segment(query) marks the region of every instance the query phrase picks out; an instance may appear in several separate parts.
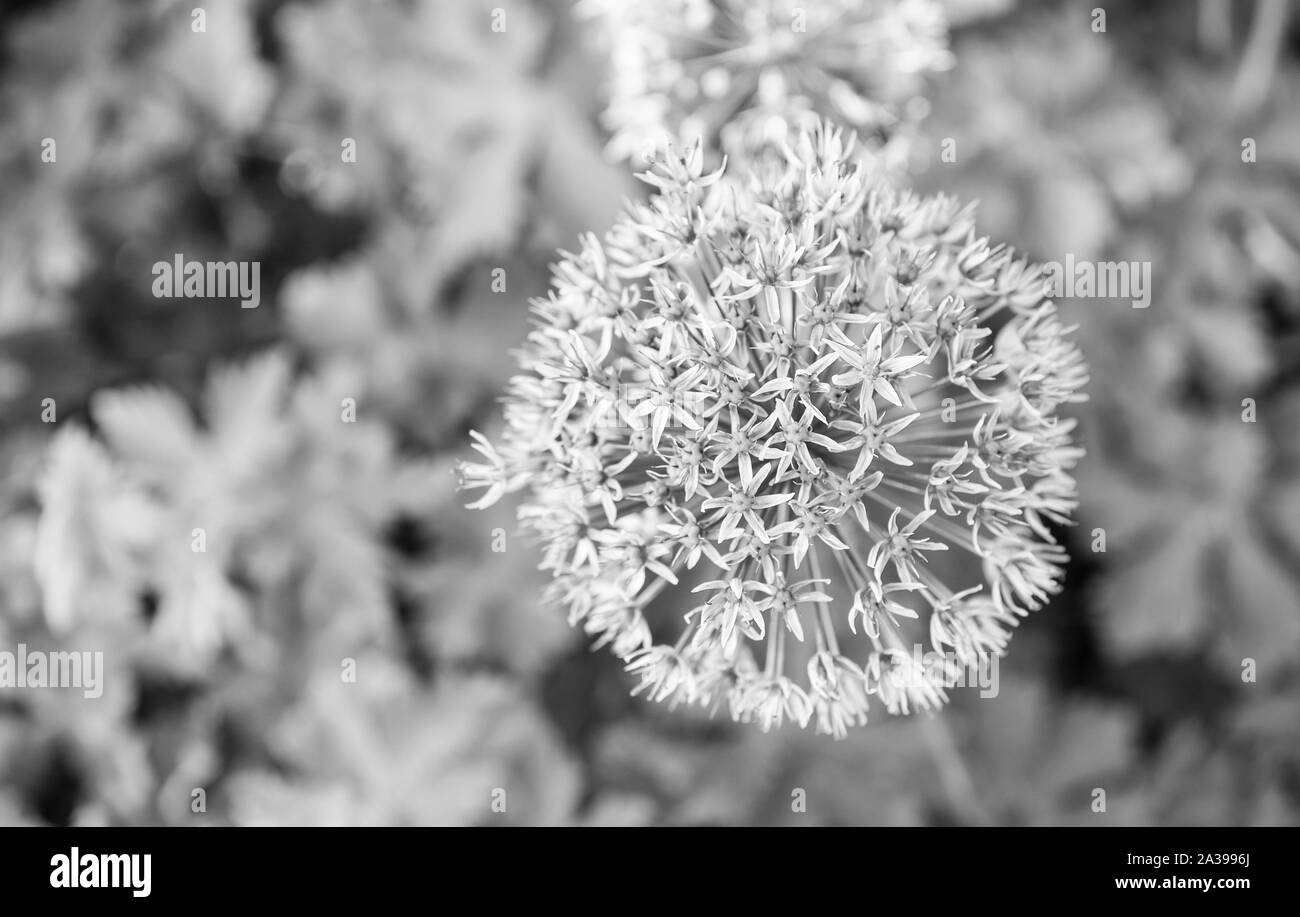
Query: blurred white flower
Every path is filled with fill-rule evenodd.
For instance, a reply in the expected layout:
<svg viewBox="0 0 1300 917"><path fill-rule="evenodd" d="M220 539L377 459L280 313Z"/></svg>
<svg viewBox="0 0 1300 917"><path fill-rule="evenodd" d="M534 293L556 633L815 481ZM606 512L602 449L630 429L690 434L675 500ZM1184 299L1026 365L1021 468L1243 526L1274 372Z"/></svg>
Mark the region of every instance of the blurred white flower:
<svg viewBox="0 0 1300 917"><path fill-rule="evenodd" d="M613 69L605 124L613 133L609 152L620 160L648 154L665 141L688 143L698 140L735 156L763 142L784 139L795 124L811 116L824 117L852 128L875 150L892 144L925 107L920 92L927 76L950 66L944 11L935 0L722 0L673 0L654 4L607 0L586 0L580 8L602 24Z"/></svg>

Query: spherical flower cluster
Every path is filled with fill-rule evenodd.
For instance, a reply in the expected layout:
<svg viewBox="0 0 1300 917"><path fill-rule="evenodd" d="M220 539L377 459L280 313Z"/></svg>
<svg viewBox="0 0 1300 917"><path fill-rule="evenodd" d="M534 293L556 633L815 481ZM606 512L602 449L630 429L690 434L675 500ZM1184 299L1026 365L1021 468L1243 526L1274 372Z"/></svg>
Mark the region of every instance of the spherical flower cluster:
<svg viewBox="0 0 1300 917"><path fill-rule="evenodd" d="M668 140L685 144L701 139L708 149L721 149L734 158L764 140L782 139L791 126L814 114L850 127L877 152L901 155L906 128L925 107L919 95L927 76L950 65L944 14L937 0L670 0L645 4L621 0L586 0L585 6L603 26L613 70L605 121L612 134L610 152L619 159L644 156Z"/></svg>
<svg viewBox="0 0 1300 917"><path fill-rule="evenodd" d="M483 461L461 465L463 486L488 488L475 507L527 487L520 518L545 546L542 566L554 573L549 596L640 678L639 689L657 701L728 705L732 716L770 728L788 719L839 736L864 721L873 695L892 714L933 708L946 701L944 671L916 663L924 640L953 665L977 665L1003 653L1015 622L1056 592L1065 555L1050 531L1075 509L1073 425L1057 409L1082 398L1087 369L1046 295L1040 270L974 234L972 210L944 197L919 198L874 176L853 151L853 138L820 126L757 158L743 176L706 171L700 146L660 161L643 176L658 192L621 219L603 244L590 237L558 263L550 296L533 304L539 320L520 355L523 372L511 381L500 444L474 433ZM664 608L665 590L694 603L683 619Z"/></svg>

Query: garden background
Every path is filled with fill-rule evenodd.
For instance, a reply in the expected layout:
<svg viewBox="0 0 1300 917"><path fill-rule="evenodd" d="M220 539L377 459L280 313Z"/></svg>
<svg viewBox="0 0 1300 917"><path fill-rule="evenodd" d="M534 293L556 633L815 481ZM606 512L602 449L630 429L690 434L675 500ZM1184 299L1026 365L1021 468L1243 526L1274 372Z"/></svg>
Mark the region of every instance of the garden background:
<svg viewBox="0 0 1300 917"><path fill-rule="evenodd" d="M605 107L611 55L596 21L564 0L409 0L405 2L221 0L195 32L192 1L30 0L0 7L0 647L102 649L108 667L101 699L70 690L0 690L0 824L1296 824L1300 819L1300 22L1284 1L1111 3L1105 33L1094 31L1092 3L944 0L953 63L922 89L906 181L980 202L979 228L1039 260L1150 261L1151 306L1084 297L1060 302L1092 365L1091 400L1077 411L1084 444L1079 525L1063 534L1073 557L1063 593L1019 627L993 699L962 692L938 718L879 716L841 742L790 727L771 733L628 696L633 679L538 599L545 581L506 501L485 515L464 510L453 472L473 429L487 429L556 251L609 227L624 199L644 194L629 165L609 156ZM173 257L259 262L262 303L154 297L151 264ZM205 553L190 549L195 518L208 534Z"/></svg>

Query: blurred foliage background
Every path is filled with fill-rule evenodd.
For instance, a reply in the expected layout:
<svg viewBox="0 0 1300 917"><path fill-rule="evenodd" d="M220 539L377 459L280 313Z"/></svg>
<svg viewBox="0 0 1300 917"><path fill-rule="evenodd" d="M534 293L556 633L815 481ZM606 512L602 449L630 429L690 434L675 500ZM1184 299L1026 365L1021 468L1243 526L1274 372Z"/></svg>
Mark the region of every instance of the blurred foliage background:
<svg viewBox="0 0 1300 917"><path fill-rule="evenodd" d="M1091 31L1091 3L945 0L954 65L930 84L909 180L981 202L981 230L1042 260L1150 260L1154 287L1150 309L1096 298L1063 301L1093 366L1092 401L1080 412L1085 445L1080 526L1064 534L1073 557L1065 592L1021 627L991 700L964 692L937 720L878 718L842 743L788 729L771 735L633 698L620 667L537 603L543 580L507 506L484 516L464 510L450 470L472 428L488 421L556 249L608 226L626 197L641 194L628 165L607 157L601 119L608 55L568 0L407 0L400 2L229 0L207 5L205 32L192 30L192 1L59 0L5 3L0 19L0 647L103 649L108 670L102 699L71 690L0 690L0 824L1296 824L1300 815L1300 41L1285 1L1110 4L1105 34ZM153 298L151 264L180 252L190 259L260 261L263 304ZM207 531L207 552L189 549L193 526ZM339 422L344 398L356 400L356 423ZM356 140L356 163L340 159L343 138ZM44 139L57 141L57 161L42 162ZM1254 139L1258 160L1243 162L1243 138Z"/></svg>

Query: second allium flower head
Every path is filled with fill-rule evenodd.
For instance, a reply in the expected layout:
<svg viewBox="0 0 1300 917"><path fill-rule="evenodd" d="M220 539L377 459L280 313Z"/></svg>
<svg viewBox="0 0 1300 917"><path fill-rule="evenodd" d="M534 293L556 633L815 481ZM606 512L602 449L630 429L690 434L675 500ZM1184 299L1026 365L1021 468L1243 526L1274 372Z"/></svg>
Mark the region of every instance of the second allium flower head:
<svg viewBox="0 0 1300 917"><path fill-rule="evenodd" d="M926 105L920 94L927 77L950 66L945 19L938 0L658 0L649 3L626 0L584 0L580 7L600 21L612 63L610 104L603 118L612 135L609 151L618 158L636 158L670 141L688 143L698 139L709 149L721 149L732 157L745 154L760 142L784 138L791 126L821 114L855 130L872 152L892 163L905 157L908 129Z"/></svg>
<svg viewBox="0 0 1300 917"><path fill-rule="evenodd" d="M891 714L936 707L947 697L933 669L916 670L912 647L924 640L956 662L972 665L1004 651L1014 623L1056 591L1065 554L1049 531L1075 508L1073 422L1056 416L1061 404L1081 400L1087 369L1044 293L1039 270L974 234L972 210L945 197L919 198L869 174L841 133L820 126L757 158L745 174L706 173L700 148L660 161L644 177L658 192L621 220L603 244L590 237L557 265L550 298L534 303L540 320L519 356L523 372L511 382L501 443L474 436L485 461L461 466L464 486L488 488L475 507L527 486L521 519L542 540L552 599L626 662L653 699L727 705L733 717L770 727L789 719L838 736L864 720L873 694ZM695 593L685 620L649 608L666 588Z"/></svg>

